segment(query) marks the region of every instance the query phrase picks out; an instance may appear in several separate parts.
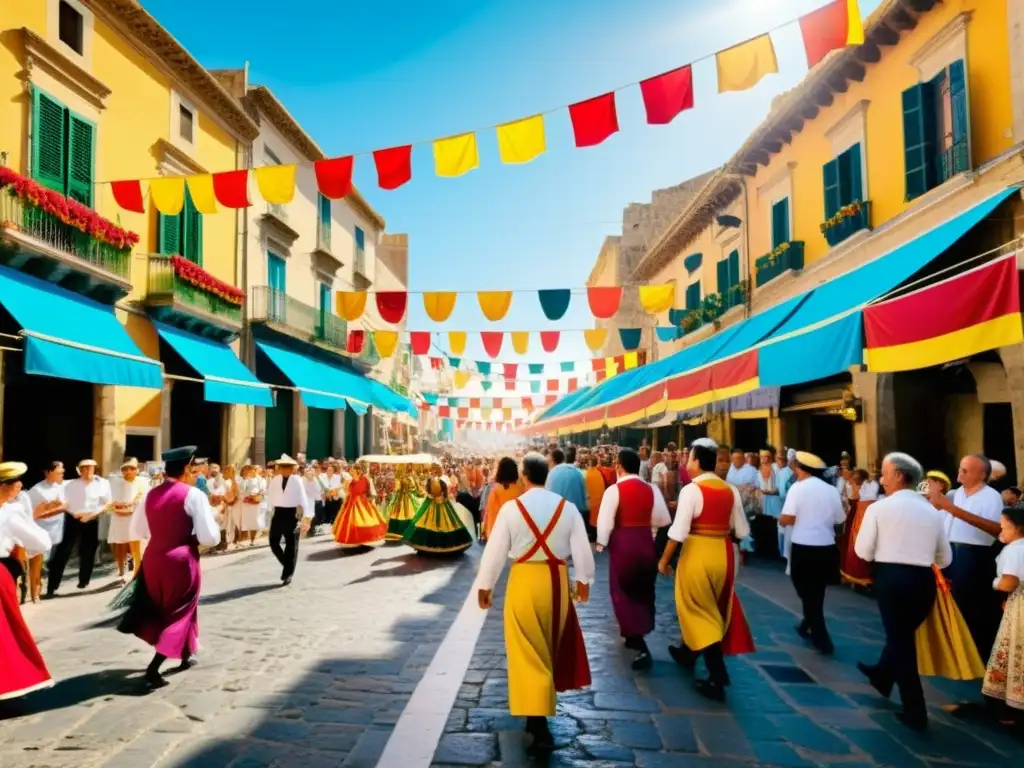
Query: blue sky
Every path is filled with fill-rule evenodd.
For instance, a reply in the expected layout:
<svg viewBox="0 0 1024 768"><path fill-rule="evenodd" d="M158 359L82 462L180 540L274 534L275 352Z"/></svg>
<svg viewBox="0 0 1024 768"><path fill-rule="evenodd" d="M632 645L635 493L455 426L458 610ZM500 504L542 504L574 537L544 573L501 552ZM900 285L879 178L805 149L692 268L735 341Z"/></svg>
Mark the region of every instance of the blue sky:
<svg viewBox="0 0 1024 768"><path fill-rule="evenodd" d="M293 0L285 6L265 0L213 3L208 0L144 0L146 6L203 64L211 68L250 65L250 82L268 85L317 141L332 155L356 153L440 137L505 122L594 96L707 56L823 5L825 0L385 0L363 3L328 0ZM652 189L673 185L722 163L766 114L773 96L793 86L807 72L798 30L794 24L773 34L781 70L747 93L717 95L712 59L695 64L696 107L667 126L646 126L638 88L617 94L620 132L596 148L575 149L566 110L546 117L548 152L526 166L505 166L499 162L493 129L479 133L480 168L458 179L435 178L430 144L413 149L413 181L396 191L378 190L371 157L356 158L355 184L388 221L388 230L410 234L410 290L583 288L605 236L620 233L622 209L631 202L649 202ZM472 295L462 295L450 322L440 327L426 319L419 296L411 296L409 328L437 330L549 330L534 293L516 294L509 315L499 324L485 321ZM535 335L528 356L516 357L507 338L500 360L547 362L590 358L578 329L593 326L584 295L574 295L569 312L555 327L568 330L557 353L545 356ZM471 334L466 358L487 359L478 340ZM864 15L875 9L881 0L860 0Z"/></svg>

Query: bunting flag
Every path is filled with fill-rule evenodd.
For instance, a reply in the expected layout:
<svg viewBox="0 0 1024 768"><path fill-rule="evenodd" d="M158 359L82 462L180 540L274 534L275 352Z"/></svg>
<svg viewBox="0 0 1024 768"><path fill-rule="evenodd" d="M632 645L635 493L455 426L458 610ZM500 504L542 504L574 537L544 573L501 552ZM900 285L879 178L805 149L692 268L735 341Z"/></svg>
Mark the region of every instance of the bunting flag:
<svg viewBox="0 0 1024 768"><path fill-rule="evenodd" d="M375 295L377 309L382 319L386 322L393 325L400 323L405 314L407 303L408 294L403 291L378 291Z"/></svg>
<svg viewBox="0 0 1024 768"><path fill-rule="evenodd" d="M722 361L680 375L668 380L666 384L667 407L672 410L683 411L703 406L716 401L744 394L758 388L759 384L758 371L758 350L754 349Z"/></svg>
<svg viewBox="0 0 1024 768"><path fill-rule="evenodd" d="M449 318L453 311L456 303L457 293L453 292L425 292L423 295L424 309L428 317L435 322L444 322Z"/></svg>
<svg viewBox="0 0 1024 768"><path fill-rule="evenodd" d="M476 134L471 132L438 140L433 143L436 175L440 177L457 177L477 168L479 164L479 159Z"/></svg>
<svg viewBox="0 0 1024 768"><path fill-rule="evenodd" d="M813 68L830 52L847 46L863 44L865 39L863 24L857 0L834 0L827 5L800 18L799 23L809 68Z"/></svg>
<svg viewBox="0 0 1024 768"><path fill-rule="evenodd" d="M628 351L636 350L640 346L642 338L642 329L638 328L629 329L623 328L618 330L622 347Z"/></svg>
<svg viewBox="0 0 1024 768"><path fill-rule="evenodd" d="M498 126L496 130L500 157L503 163L510 164L517 164L528 163L546 151L546 141L543 115L538 115Z"/></svg>
<svg viewBox="0 0 1024 768"><path fill-rule="evenodd" d="M469 419L469 408L463 407L459 407L457 410L457 414L458 418L463 419Z"/></svg>
<svg viewBox="0 0 1024 768"><path fill-rule="evenodd" d="M569 111L573 129L576 147L581 148L598 145L619 130L614 91L571 105Z"/></svg>
<svg viewBox="0 0 1024 768"><path fill-rule="evenodd" d="M596 352L603 348L607 340L608 334L608 329L604 328L597 328L584 331L584 338L587 346L592 352Z"/></svg>
<svg viewBox="0 0 1024 768"><path fill-rule="evenodd" d="M515 392L516 390L516 381L513 379L505 379L505 387L506 391Z"/></svg>
<svg viewBox="0 0 1024 768"><path fill-rule="evenodd" d="M640 365L639 354L635 351L630 351L623 356L624 362L624 370L632 370Z"/></svg>
<svg viewBox="0 0 1024 768"><path fill-rule="evenodd" d="M568 309L571 299L571 289L547 289L538 291L541 306L546 318L550 321L556 321L561 319L565 314Z"/></svg>
<svg viewBox="0 0 1024 768"><path fill-rule="evenodd" d="M168 216L175 216L179 214L184 206L185 184L184 177L161 177L150 180L149 193L154 206L160 214Z"/></svg>
<svg viewBox="0 0 1024 768"><path fill-rule="evenodd" d="M681 338L680 333L680 329L675 326L670 326L664 327L660 326L655 329L658 341L663 343L667 343L675 341Z"/></svg>
<svg viewBox="0 0 1024 768"><path fill-rule="evenodd" d="M481 398L469 398L469 407L473 409L481 409Z"/></svg>
<svg viewBox="0 0 1024 768"><path fill-rule="evenodd" d="M354 321L360 318L364 313L367 299L367 292L341 291L336 293L336 314L348 322Z"/></svg>
<svg viewBox="0 0 1024 768"><path fill-rule="evenodd" d="M529 375L542 375L544 372L544 364L530 363L528 365Z"/></svg>
<svg viewBox="0 0 1024 768"><path fill-rule="evenodd" d="M565 373L569 373L574 372L575 368L575 363L570 361L568 362L561 362L560 367L561 372Z"/></svg>
<svg viewBox="0 0 1024 768"><path fill-rule="evenodd" d="M541 394L541 381L529 381L530 389L532 394Z"/></svg>
<svg viewBox="0 0 1024 768"><path fill-rule="evenodd" d="M199 174L187 177L188 195L193 205L198 212L205 215L217 214L218 210L212 174Z"/></svg>
<svg viewBox="0 0 1024 768"><path fill-rule="evenodd" d="M521 403L523 409L528 413L532 412L534 408L532 398L527 397L523 397Z"/></svg>
<svg viewBox="0 0 1024 768"><path fill-rule="evenodd" d="M503 367L504 378L507 380L515 380L518 368L518 365L514 363L505 363Z"/></svg>
<svg viewBox="0 0 1024 768"><path fill-rule="evenodd" d="M425 355L429 354L431 343L431 332L410 332L410 345L412 354L417 355Z"/></svg>
<svg viewBox="0 0 1024 768"><path fill-rule="evenodd" d="M560 331L542 331L540 333L541 345L545 352L552 353L557 349L560 339Z"/></svg>
<svg viewBox="0 0 1024 768"><path fill-rule="evenodd" d="M464 331L449 331L448 336L449 350L453 355L460 356L464 354L467 342L467 333ZM453 367L459 367L456 363Z"/></svg>
<svg viewBox="0 0 1024 768"><path fill-rule="evenodd" d="M719 93L742 91L752 88L766 76L778 72L778 64L773 44L770 35L765 34L716 54L716 61Z"/></svg>
<svg viewBox="0 0 1024 768"><path fill-rule="evenodd" d="M479 373L485 376L490 376L492 369L492 363L485 361L477 361L476 365Z"/></svg>
<svg viewBox="0 0 1024 768"><path fill-rule="evenodd" d="M489 391L493 385L493 383L487 380L483 380L485 381L481 381L481 387L482 387L484 391Z"/></svg>
<svg viewBox="0 0 1024 768"><path fill-rule="evenodd" d="M496 358L500 354L504 333L499 331L495 332L483 331L481 334L481 339L486 353L492 358Z"/></svg>
<svg viewBox="0 0 1024 768"><path fill-rule="evenodd" d="M557 379L553 379L546 382L546 392L559 392L559 382Z"/></svg>
<svg viewBox="0 0 1024 768"><path fill-rule="evenodd" d="M523 355L528 353L530 332L515 331L510 333L513 349L516 354Z"/></svg>
<svg viewBox="0 0 1024 768"><path fill-rule="evenodd" d="M644 285L639 287L639 299L644 311L653 314L661 314L671 308L675 301L675 283L666 283L659 285Z"/></svg>
<svg viewBox="0 0 1024 768"><path fill-rule="evenodd" d="M512 291L479 291L477 294L478 302L482 312L487 319L493 322L497 322L504 318L508 311L512 300Z"/></svg>
<svg viewBox="0 0 1024 768"><path fill-rule="evenodd" d="M439 406L437 410L437 414L439 418L449 418L451 415L451 410L450 406Z"/></svg>
<svg viewBox="0 0 1024 768"><path fill-rule="evenodd" d="M430 357L430 363L431 369L438 371L443 370L444 364L444 360L439 357Z"/></svg>
<svg viewBox="0 0 1024 768"><path fill-rule="evenodd" d="M608 319L615 315L619 308L622 296L622 287L590 287L587 289L588 301L591 312L596 319Z"/></svg>
<svg viewBox="0 0 1024 768"><path fill-rule="evenodd" d="M292 202L295 192L297 165L285 165L267 166L256 168L254 172L260 194L266 202L271 204L286 205Z"/></svg>
<svg viewBox="0 0 1024 768"><path fill-rule="evenodd" d="M342 199L351 192L354 161L353 155L320 160L314 162L314 170L319 192L325 197L332 200Z"/></svg>
<svg viewBox="0 0 1024 768"><path fill-rule="evenodd" d="M347 337L346 350L349 354L356 355L361 354L363 350L365 341L365 331L358 329L350 330Z"/></svg>
<svg viewBox="0 0 1024 768"><path fill-rule="evenodd" d="M412 145L406 145L372 152L377 172L379 186L383 189L388 190L396 189L412 179L411 155Z"/></svg>
<svg viewBox="0 0 1024 768"><path fill-rule="evenodd" d="M578 388L578 378L570 378L567 383L567 392L571 393L575 392Z"/></svg>
<svg viewBox="0 0 1024 768"><path fill-rule="evenodd" d="M388 331L378 330L373 332L373 340L377 350L382 358L388 358L392 357L396 350L398 345L399 335L398 331Z"/></svg>
<svg viewBox="0 0 1024 768"><path fill-rule="evenodd" d="M456 389L462 389L468 384L472 376L467 372L456 370L454 374L454 383Z"/></svg>
<svg viewBox="0 0 1024 768"><path fill-rule="evenodd" d="M863 311L865 338L865 362L871 372L894 372L927 368L1024 341L1022 325L1016 253L941 282L897 298L867 307ZM942 312L933 311L941 306Z"/></svg>
<svg viewBox="0 0 1024 768"><path fill-rule="evenodd" d="M110 184L115 201L119 207L126 211L140 213L145 213L145 209L144 200L142 192L141 182L137 180L125 180L121 181L115 181Z"/></svg>
<svg viewBox="0 0 1024 768"><path fill-rule="evenodd" d="M221 172L213 174L213 187L217 202L227 208L236 209L246 208L250 205L248 194L248 169Z"/></svg>
<svg viewBox="0 0 1024 768"><path fill-rule="evenodd" d="M679 113L694 108L694 92L691 66L687 65L640 82L640 87L646 113L648 124L655 125L669 124Z"/></svg>
<svg viewBox="0 0 1024 768"><path fill-rule="evenodd" d="M512 408L502 408L502 415L505 421L508 421L512 419Z"/></svg>

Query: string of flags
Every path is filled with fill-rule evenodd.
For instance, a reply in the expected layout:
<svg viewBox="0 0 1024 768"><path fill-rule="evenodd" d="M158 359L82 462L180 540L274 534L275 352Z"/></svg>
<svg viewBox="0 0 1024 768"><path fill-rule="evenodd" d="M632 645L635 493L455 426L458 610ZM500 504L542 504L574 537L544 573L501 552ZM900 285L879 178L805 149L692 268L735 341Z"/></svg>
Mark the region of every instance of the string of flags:
<svg viewBox="0 0 1024 768"><path fill-rule="evenodd" d="M492 432L507 433L515 431L521 428L527 423L525 419L517 419L494 422L496 421L458 419L445 419L445 431L450 432L450 422L454 421L454 424L457 429L465 429Z"/></svg>
<svg viewBox="0 0 1024 768"><path fill-rule="evenodd" d="M832 51L864 43L864 29L857 0L831 0L820 8L731 47L647 79L567 106L576 148L596 147L620 130L615 93L638 85L649 125L665 125L695 106L692 65L705 59L715 58L718 93L745 91L755 87L764 77L778 72L778 62L771 32L794 23L798 23L808 66L813 67ZM200 214L216 213L219 206L234 210L251 205L250 175L260 195L267 203L285 205L294 199L298 164L289 164L184 176L167 176L148 179L148 196L153 206L164 215L178 215L184 206L186 193ZM560 108L493 126L502 164L527 164L547 151L545 117ZM445 178L459 177L479 167L478 130L437 139L431 142L435 175ZM413 178L411 144L370 151L379 187L386 190L398 189ZM343 198L351 192L355 154L312 162L319 192L331 200ZM126 211L145 213L145 196L141 179L109 181L116 203Z"/></svg>
<svg viewBox="0 0 1024 768"><path fill-rule="evenodd" d="M647 361L647 350L639 350L618 355L591 359L589 363L589 371L584 367L577 368L576 361L567 361L555 364L533 363L524 364L512 363L493 364L488 361L472 361L454 357L442 358L430 358L432 370L443 370L446 362L454 371L457 388L463 388L459 381L468 382L475 374L486 379L493 375L502 377L507 382L520 382L528 384L533 388L539 386L541 381L517 378L524 370L532 376L541 376L556 369L559 373L580 374L591 373L606 377L645 365ZM547 386L551 387L560 379L547 379Z"/></svg>

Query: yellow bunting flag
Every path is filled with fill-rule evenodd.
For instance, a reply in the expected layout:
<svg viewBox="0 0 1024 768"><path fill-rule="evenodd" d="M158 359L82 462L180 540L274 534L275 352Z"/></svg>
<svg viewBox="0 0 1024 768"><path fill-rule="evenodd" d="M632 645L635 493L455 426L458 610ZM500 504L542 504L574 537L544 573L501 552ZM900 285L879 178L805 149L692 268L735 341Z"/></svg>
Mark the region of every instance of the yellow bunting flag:
<svg viewBox="0 0 1024 768"><path fill-rule="evenodd" d="M379 330L373 332L373 337L374 343L378 352L382 358L391 358L395 352L398 345L399 335L398 331L387 331Z"/></svg>
<svg viewBox="0 0 1024 768"><path fill-rule="evenodd" d="M443 322L447 320L453 311L456 303L457 294L454 292L425 292L423 295L424 306L426 313L430 319L436 322Z"/></svg>
<svg viewBox="0 0 1024 768"><path fill-rule="evenodd" d="M367 300L367 292L338 292L336 295L336 311L339 316L350 322L358 319L364 312Z"/></svg>
<svg viewBox="0 0 1024 768"><path fill-rule="evenodd" d="M716 54L719 93L748 90L753 87L766 75L778 72L778 64L774 47L770 35L765 34Z"/></svg>
<svg viewBox="0 0 1024 768"><path fill-rule="evenodd" d="M463 331L450 331L448 334L450 354L457 357L464 354L466 348L467 338L467 332Z"/></svg>
<svg viewBox="0 0 1024 768"><path fill-rule="evenodd" d="M510 164L518 164L530 162L538 156L546 151L546 143L544 122L542 114L498 126L496 130L500 157L503 163Z"/></svg>
<svg viewBox="0 0 1024 768"><path fill-rule="evenodd" d="M194 207L200 214L209 215L216 214L218 210L213 184L213 178L211 174L200 174L186 177L188 193Z"/></svg>
<svg viewBox="0 0 1024 768"><path fill-rule="evenodd" d="M639 298L642 306L646 312L653 314L659 314L668 310L673 306L675 299L675 283L667 283L660 285L645 285L639 287Z"/></svg>
<svg viewBox="0 0 1024 768"><path fill-rule="evenodd" d="M283 205L289 204L294 198L296 179L296 165L277 165L273 166L257 167L254 171L259 191L264 200L269 203Z"/></svg>
<svg viewBox="0 0 1024 768"><path fill-rule="evenodd" d="M151 179L149 187L151 199L158 212L164 215L174 216L180 213L184 205L185 183L183 177L163 177Z"/></svg>
<svg viewBox="0 0 1024 768"><path fill-rule="evenodd" d="M522 355L527 353L529 346L529 341L530 333L522 331L514 331L510 333L513 349L516 354Z"/></svg>
<svg viewBox="0 0 1024 768"><path fill-rule="evenodd" d="M584 331L584 338L589 349L594 352L599 351L606 343L608 335L608 329L604 328L589 329Z"/></svg>
<svg viewBox="0 0 1024 768"><path fill-rule="evenodd" d="M433 142L436 174L441 177L458 177L478 167L479 161L477 142L475 133L467 133L438 140Z"/></svg>
<svg viewBox="0 0 1024 768"><path fill-rule="evenodd" d="M454 373L454 383L456 389L463 389L470 383L471 375L469 371L456 370Z"/></svg>
<svg viewBox="0 0 1024 768"><path fill-rule="evenodd" d="M633 351L624 353L624 366L625 370L632 370L638 366L639 358L637 351Z"/></svg>
<svg viewBox="0 0 1024 768"><path fill-rule="evenodd" d="M605 366L606 378L611 378L619 373L617 364L614 357L607 357L605 360Z"/></svg>
<svg viewBox="0 0 1024 768"><path fill-rule="evenodd" d="M502 411L504 420L508 421L512 419L512 408L503 408Z"/></svg>
<svg viewBox="0 0 1024 768"><path fill-rule="evenodd" d="M481 408L481 418L485 421L490 421L492 413L492 408Z"/></svg>
<svg viewBox="0 0 1024 768"><path fill-rule="evenodd" d="M512 300L512 291L481 291L477 293L479 305L485 317L492 322L497 322L504 318L508 311Z"/></svg>

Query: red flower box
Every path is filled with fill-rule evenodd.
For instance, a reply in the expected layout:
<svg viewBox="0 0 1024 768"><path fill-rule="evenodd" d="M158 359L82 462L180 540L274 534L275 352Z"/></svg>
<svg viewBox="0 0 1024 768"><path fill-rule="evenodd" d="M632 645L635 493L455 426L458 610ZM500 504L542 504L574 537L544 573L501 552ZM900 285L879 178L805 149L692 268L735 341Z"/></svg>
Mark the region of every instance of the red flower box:
<svg viewBox="0 0 1024 768"><path fill-rule="evenodd" d="M171 266L178 277L201 290L219 297L229 303L240 306L244 299L244 291L234 286L219 280L194 263L179 255L175 255L170 258Z"/></svg>

